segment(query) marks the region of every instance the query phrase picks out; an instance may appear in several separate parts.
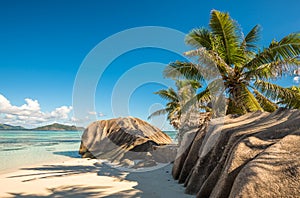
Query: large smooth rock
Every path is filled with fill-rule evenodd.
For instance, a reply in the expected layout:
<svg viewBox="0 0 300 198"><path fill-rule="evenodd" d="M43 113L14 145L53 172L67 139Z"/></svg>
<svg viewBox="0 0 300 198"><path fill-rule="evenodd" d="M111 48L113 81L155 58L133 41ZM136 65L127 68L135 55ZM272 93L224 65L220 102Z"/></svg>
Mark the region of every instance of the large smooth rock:
<svg viewBox="0 0 300 198"><path fill-rule="evenodd" d="M300 129L295 132L288 135L267 149L252 160L240 171L234 182L229 196L230 198L243 197L253 197L258 194L261 197L294 197L292 198L300 197L300 145L299 147L300 139ZM243 179L247 177L247 180Z"/></svg>
<svg viewBox="0 0 300 198"><path fill-rule="evenodd" d="M189 165L188 169L181 165L181 170L177 170L182 176L180 182L185 182L187 193L196 195L200 198L207 197L217 198L234 197L300 197L300 111L280 109L272 113L259 112L251 113L235 118L231 116L225 116L223 122L220 120L212 120L207 128L201 133L206 135L200 141L195 138L193 144L197 143L196 150L190 148L184 163ZM191 170L187 178L187 170Z"/></svg>
<svg viewBox="0 0 300 198"><path fill-rule="evenodd" d="M210 113L201 113L197 112L197 113L193 112L193 113L185 115L185 118L181 120L182 122L180 130L179 128L179 133L182 133L182 137L180 141L179 140L180 146L178 149L177 155L172 169L172 175L175 180L179 179L179 183L183 183L193 165L189 162L193 157L192 161L196 161L198 157L197 153L193 153L199 149L198 145L202 145L197 141L205 136L205 131L203 128L207 127L207 124L210 118ZM184 169L186 171L181 171Z"/></svg>
<svg viewBox="0 0 300 198"><path fill-rule="evenodd" d="M172 143L171 138L156 127L152 126L146 122L137 118L129 117L124 118L119 118L107 120L103 120L94 122L87 127L82 136L81 147L80 145L79 153L84 157L89 157L105 159L119 163L130 164L127 160L141 160L139 159L147 160L152 163L144 162L144 164L152 164L154 159L158 162L162 162L164 163L174 161L177 149ZM151 154L151 160L149 157Z"/></svg>
<svg viewBox="0 0 300 198"><path fill-rule="evenodd" d="M188 153L182 166L178 180L179 183L185 183L185 182L189 175L193 167L193 164L189 162L193 161L197 161L198 159L198 152L202 143L202 142L204 139L206 132L205 128L207 127L206 124L202 124L204 125L198 130L196 135L191 144L191 147Z"/></svg>
<svg viewBox="0 0 300 198"><path fill-rule="evenodd" d="M172 169L172 175L175 180L179 180L178 179L181 173L182 168L186 160L186 158L190 151L192 144L193 140L198 132L198 130L196 129L192 129L192 130L185 133L183 137L181 146L178 149L177 155Z"/></svg>

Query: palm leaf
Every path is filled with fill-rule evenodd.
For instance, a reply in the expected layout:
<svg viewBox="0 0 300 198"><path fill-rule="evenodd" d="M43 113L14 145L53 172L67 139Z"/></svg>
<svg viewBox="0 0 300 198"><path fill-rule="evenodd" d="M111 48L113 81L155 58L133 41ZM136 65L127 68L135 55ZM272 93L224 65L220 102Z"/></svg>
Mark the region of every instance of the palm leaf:
<svg viewBox="0 0 300 198"><path fill-rule="evenodd" d="M276 78L281 76L286 72L290 71L293 68L300 65L300 61L296 58L288 58L290 59L274 61L266 64L263 64L258 67L254 69L249 70L244 73L245 79L249 80L252 78L258 78L263 79Z"/></svg>
<svg viewBox="0 0 300 198"><path fill-rule="evenodd" d="M165 77L174 78L178 78L183 76L187 78L188 79L193 79L201 81L205 79L204 78L200 72L198 66L192 63L176 61L177 62L171 63L166 67L164 71L164 75Z"/></svg>
<svg viewBox="0 0 300 198"><path fill-rule="evenodd" d="M254 84L256 88L260 90L265 96L275 101L277 101L281 99L284 99L286 102L288 104L292 102L294 100L300 101L300 95L296 92L290 89L281 87L281 86L273 84L272 83L260 80L257 80Z"/></svg>
<svg viewBox="0 0 300 198"><path fill-rule="evenodd" d="M167 112L168 112L167 119L170 121L174 119L176 119L180 118L181 114L181 108L179 104L175 104L177 105L170 107L170 106L166 108Z"/></svg>
<svg viewBox="0 0 300 198"><path fill-rule="evenodd" d="M300 109L300 87L293 86L288 88L287 89L293 92L298 96L296 97L295 98L291 100L286 98L281 98L281 102L280 100L279 104L283 104L288 108L293 108Z"/></svg>
<svg viewBox="0 0 300 198"><path fill-rule="evenodd" d="M267 64L278 61L284 61L295 58L299 57L300 53L300 33L295 33L287 36L283 38L280 42L276 42L274 41L270 44L269 48L264 49L262 52L258 53L256 57L254 58L243 67L253 70L264 64Z"/></svg>
<svg viewBox="0 0 300 198"><path fill-rule="evenodd" d="M278 105L277 105L264 96L257 90L255 89L254 91L255 97L263 109L268 112L272 112L276 110L278 107Z"/></svg>
<svg viewBox="0 0 300 198"><path fill-rule="evenodd" d="M150 119L155 116L163 115L167 114L167 110L165 109L162 109L158 110L150 114L147 119Z"/></svg>
<svg viewBox="0 0 300 198"><path fill-rule="evenodd" d="M254 96L249 90L246 86L243 86L242 88L242 92L240 100L237 101L245 108L247 112L260 111L262 111L263 110L258 101Z"/></svg>
<svg viewBox="0 0 300 198"><path fill-rule="evenodd" d="M216 10L211 11L210 27L213 35L220 38L224 47L223 51L220 55L228 65L237 64L244 61L245 60L241 57L242 52L239 46L240 46L240 38L239 33L240 31L238 26L236 22L230 18L229 14L227 13L223 13Z"/></svg>
<svg viewBox="0 0 300 198"><path fill-rule="evenodd" d="M211 100L210 91L209 87L206 88L206 89L201 92L197 94L184 104L183 103L182 110L183 112L187 112L188 111L192 108L194 108L200 105L197 105L199 104L203 104L207 103ZM201 105L202 106L204 105Z"/></svg>
<svg viewBox="0 0 300 198"><path fill-rule="evenodd" d="M204 77L204 73L206 79L210 78L214 78L220 74L224 77L229 74L232 75L233 73L233 69L226 63L222 57L220 57L218 53L217 53L213 50L206 50L206 49L202 47L203 48L198 48L197 50L193 50L183 53L187 56L191 57L196 56L198 57L198 61L200 64L197 68L200 74L201 73ZM216 72L216 69L220 70L218 71L220 72Z"/></svg>
<svg viewBox="0 0 300 198"><path fill-rule="evenodd" d="M153 94L155 94L159 95L161 98L171 101L179 101L179 98L176 92L173 88L169 88L166 90L163 89L158 91Z"/></svg>
<svg viewBox="0 0 300 198"><path fill-rule="evenodd" d="M212 110L213 109L209 107L204 105L200 105L199 108L201 110L205 110L205 112L211 112Z"/></svg>
<svg viewBox="0 0 300 198"><path fill-rule="evenodd" d="M204 47L209 50L212 49L211 33L207 29L203 28L198 28L200 29L194 29L186 36L185 41L188 44L196 48Z"/></svg>
<svg viewBox="0 0 300 198"><path fill-rule="evenodd" d="M175 83L177 87L178 90L182 88L184 88L188 86L190 86L193 90L197 90L197 89L202 87L202 86L199 81L191 79L186 79L188 80L176 80L176 83Z"/></svg>
<svg viewBox="0 0 300 198"><path fill-rule="evenodd" d="M242 48L243 46L244 50L249 52L256 51L258 49L257 44L258 40L259 41L260 37L261 27L259 25L255 25L257 26L254 26L248 34L247 34L242 43Z"/></svg>

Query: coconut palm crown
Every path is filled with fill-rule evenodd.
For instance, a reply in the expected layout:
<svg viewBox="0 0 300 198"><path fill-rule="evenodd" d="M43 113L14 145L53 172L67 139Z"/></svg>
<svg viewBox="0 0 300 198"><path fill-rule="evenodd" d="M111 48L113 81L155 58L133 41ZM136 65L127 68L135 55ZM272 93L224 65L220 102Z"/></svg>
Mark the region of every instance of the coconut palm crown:
<svg viewBox="0 0 300 198"><path fill-rule="evenodd" d="M247 35L243 34L238 23L230 17L228 13L224 13L216 10L212 10L209 24L209 28L203 28L193 29L186 37L186 43L197 49L184 53L188 56L197 57L196 63L177 61L168 65L165 71L165 76L170 77L175 77L184 76L189 79L193 79L201 81L204 77L201 69L203 64L212 63L216 66L220 73L221 79L223 81L225 89L224 91L228 101L227 113L242 114L259 110L272 112L278 108L277 103L279 101L284 102L287 107L300 107L300 93L294 89L285 88L275 84L270 81L279 78L291 71L300 65L299 57L300 51L300 33L292 33L286 36L279 41L273 40L268 47L260 48L257 45L260 38L260 31L261 29L259 25L254 26ZM201 91L196 98L200 101L204 95Z"/></svg>
<svg viewBox="0 0 300 198"><path fill-rule="evenodd" d="M167 103L165 108L156 111L151 114L148 118L149 119L155 116L164 115L162 114L167 114L167 118L172 126L176 129L180 129L180 120L183 110L184 104L188 101L192 99L196 94L196 90L201 87L201 85L198 81L194 80L176 80L175 86L176 84L176 90L174 90L171 86L167 89L162 89L154 93L160 96L162 98L168 100L168 103Z"/></svg>

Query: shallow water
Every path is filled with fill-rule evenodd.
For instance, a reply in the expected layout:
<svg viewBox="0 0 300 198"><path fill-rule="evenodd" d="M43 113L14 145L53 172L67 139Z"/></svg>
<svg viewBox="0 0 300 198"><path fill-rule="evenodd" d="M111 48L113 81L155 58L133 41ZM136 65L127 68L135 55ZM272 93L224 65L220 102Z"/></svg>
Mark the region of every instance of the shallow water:
<svg viewBox="0 0 300 198"><path fill-rule="evenodd" d="M165 133L169 136L170 136L171 139L176 142L175 138L176 140L176 133L178 132L174 131L164 131L164 133Z"/></svg>
<svg viewBox="0 0 300 198"><path fill-rule="evenodd" d="M78 153L78 149L80 145L80 138L83 131L0 131L0 173L10 169L14 169L22 166L31 165L48 161L54 161L61 158L68 157L80 157Z"/></svg>
<svg viewBox="0 0 300 198"><path fill-rule="evenodd" d="M0 174L9 170L14 170L21 167L32 165L39 163L56 161L62 159L81 157L78 152L83 131L0 131ZM173 131L164 131L173 139L176 133Z"/></svg>

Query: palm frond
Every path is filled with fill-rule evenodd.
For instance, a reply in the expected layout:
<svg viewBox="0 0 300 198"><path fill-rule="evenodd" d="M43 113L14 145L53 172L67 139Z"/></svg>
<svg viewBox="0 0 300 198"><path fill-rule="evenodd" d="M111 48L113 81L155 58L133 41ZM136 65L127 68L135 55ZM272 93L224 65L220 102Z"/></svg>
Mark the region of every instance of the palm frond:
<svg viewBox="0 0 300 198"><path fill-rule="evenodd" d="M240 46L241 41L240 40L240 30L237 23L233 20L230 17L228 13L223 13L216 10L211 11L210 27L213 35L220 38L224 47L223 51L220 55L228 65L237 64L244 61L243 56L241 56L242 52L242 51L239 46Z"/></svg>
<svg viewBox="0 0 300 198"><path fill-rule="evenodd" d="M287 88L289 89L296 92L300 93L300 87L294 86Z"/></svg>
<svg viewBox="0 0 300 198"><path fill-rule="evenodd" d="M300 101L300 94L290 89L281 87L281 86L273 84L272 83L260 80L257 80L254 84L255 87L262 93L267 97L271 99L272 100L277 101L283 99L285 100L287 104L291 103L294 100Z"/></svg>
<svg viewBox="0 0 300 198"><path fill-rule="evenodd" d="M293 99L292 100L287 98L281 98L280 102L278 103L281 104L285 105L286 108L293 108L300 109L300 87L292 86L293 87L285 88L295 93L297 97L296 97Z"/></svg>
<svg viewBox="0 0 300 198"><path fill-rule="evenodd" d="M291 69L296 67L300 65L300 61L296 58L288 58L290 59L280 60L274 61L269 63L263 64L258 67L257 68L246 71L244 74L245 79L249 80L252 78L258 78L263 79L276 78L281 76L285 73L290 71Z"/></svg>
<svg viewBox="0 0 300 198"><path fill-rule="evenodd" d="M201 87L201 85L198 81L194 80L176 80L176 85L178 94L177 92L177 94L179 98L181 103L183 103L188 100L196 94L197 89Z"/></svg>
<svg viewBox="0 0 300 198"><path fill-rule="evenodd" d="M213 50L207 50L204 48L198 48L198 49L185 52L185 55L191 57L196 56L198 57L198 61L200 64L197 68L202 75L205 75L206 79L209 78L213 78L220 74L224 77L229 74L233 74L233 68L232 68L226 63L222 57L220 57L218 53L217 53ZM216 72L216 68L217 69L221 72L220 73Z"/></svg>
<svg viewBox="0 0 300 198"><path fill-rule="evenodd" d="M196 48L204 47L209 50L213 48L212 47L211 34L209 30L205 28L197 28L199 29L194 29L186 36L185 41L188 44Z"/></svg>
<svg viewBox="0 0 300 198"><path fill-rule="evenodd" d="M207 112L211 112L212 110L213 109L205 105L200 105L199 108L201 110L205 110Z"/></svg>
<svg viewBox="0 0 300 198"><path fill-rule="evenodd" d="M180 105L178 104L174 105L176 106L170 107L170 106L166 108L167 112L168 112L167 119L170 121L174 119L180 118L181 114L181 110L182 112Z"/></svg>
<svg viewBox="0 0 300 198"><path fill-rule="evenodd" d="M261 28L259 25L255 25L246 36L243 41L242 43L242 47L243 47L245 51L250 52L256 51L258 49L257 42L259 41L260 37Z"/></svg>
<svg viewBox="0 0 300 198"><path fill-rule="evenodd" d="M182 112L186 112L190 110L191 108L195 108L195 105L197 109L198 104L202 104L208 103L211 99L210 90L208 86L206 89L201 92L197 94L184 104L183 104L182 108ZM204 105L200 105L202 106Z"/></svg>
<svg viewBox="0 0 300 198"><path fill-rule="evenodd" d="M204 79L204 78L199 70L199 67L195 64L188 62L183 62L177 61L173 63L171 63L165 68L164 72L164 76L170 78L178 78L183 76L188 79L193 79L201 81L205 80Z"/></svg>
<svg viewBox="0 0 300 198"><path fill-rule="evenodd" d="M254 58L243 67L253 70L257 68L261 65L267 64L278 61L284 61L295 58L299 57L300 53L300 33L294 33L285 37L280 41L279 42L273 41L268 48L265 49L261 52L257 54L255 58Z"/></svg>
<svg viewBox="0 0 300 198"><path fill-rule="evenodd" d="M261 106L264 110L264 111L271 112L275 111L278 107L278 105L277 105L263 95L257 90L256 89L253 91L255 95L255 97Z"/></svg>
<svg viewBox="0 0 300 198"><path fill-rule="evenodd" d="M155 116L163 115L167 114L167 110L165 109L162 109L158 110L150 114L147 119L150 119Z"/></svg>
<svg viewBox="0 0 300 198"><path fill-rule="evenodd" d="M254 96L249 90L246 86L243 86L242 92L240 100L237 101L246 108L247 112L262 111L263 109L260 105L258 101Z"/></svg>
<svg viewBox="0 0 300 198"><path fill-rule="evenodd" d="M176 80L176 83L175 83L177 87L178 90L185 87L190 86L193 90L197 90L197 89L202 87L201 83L199 81L192 79L187 79L185 80Z"/></svg>
<svg viewBox="0 0 300 198"><path fill-rule="evenodd" d="M171 101L179 101L179 98L176 92L173 88L169 88L166 90L163 89L158 91L153 94L155 94L159 95L161 98Z"/></svg>

